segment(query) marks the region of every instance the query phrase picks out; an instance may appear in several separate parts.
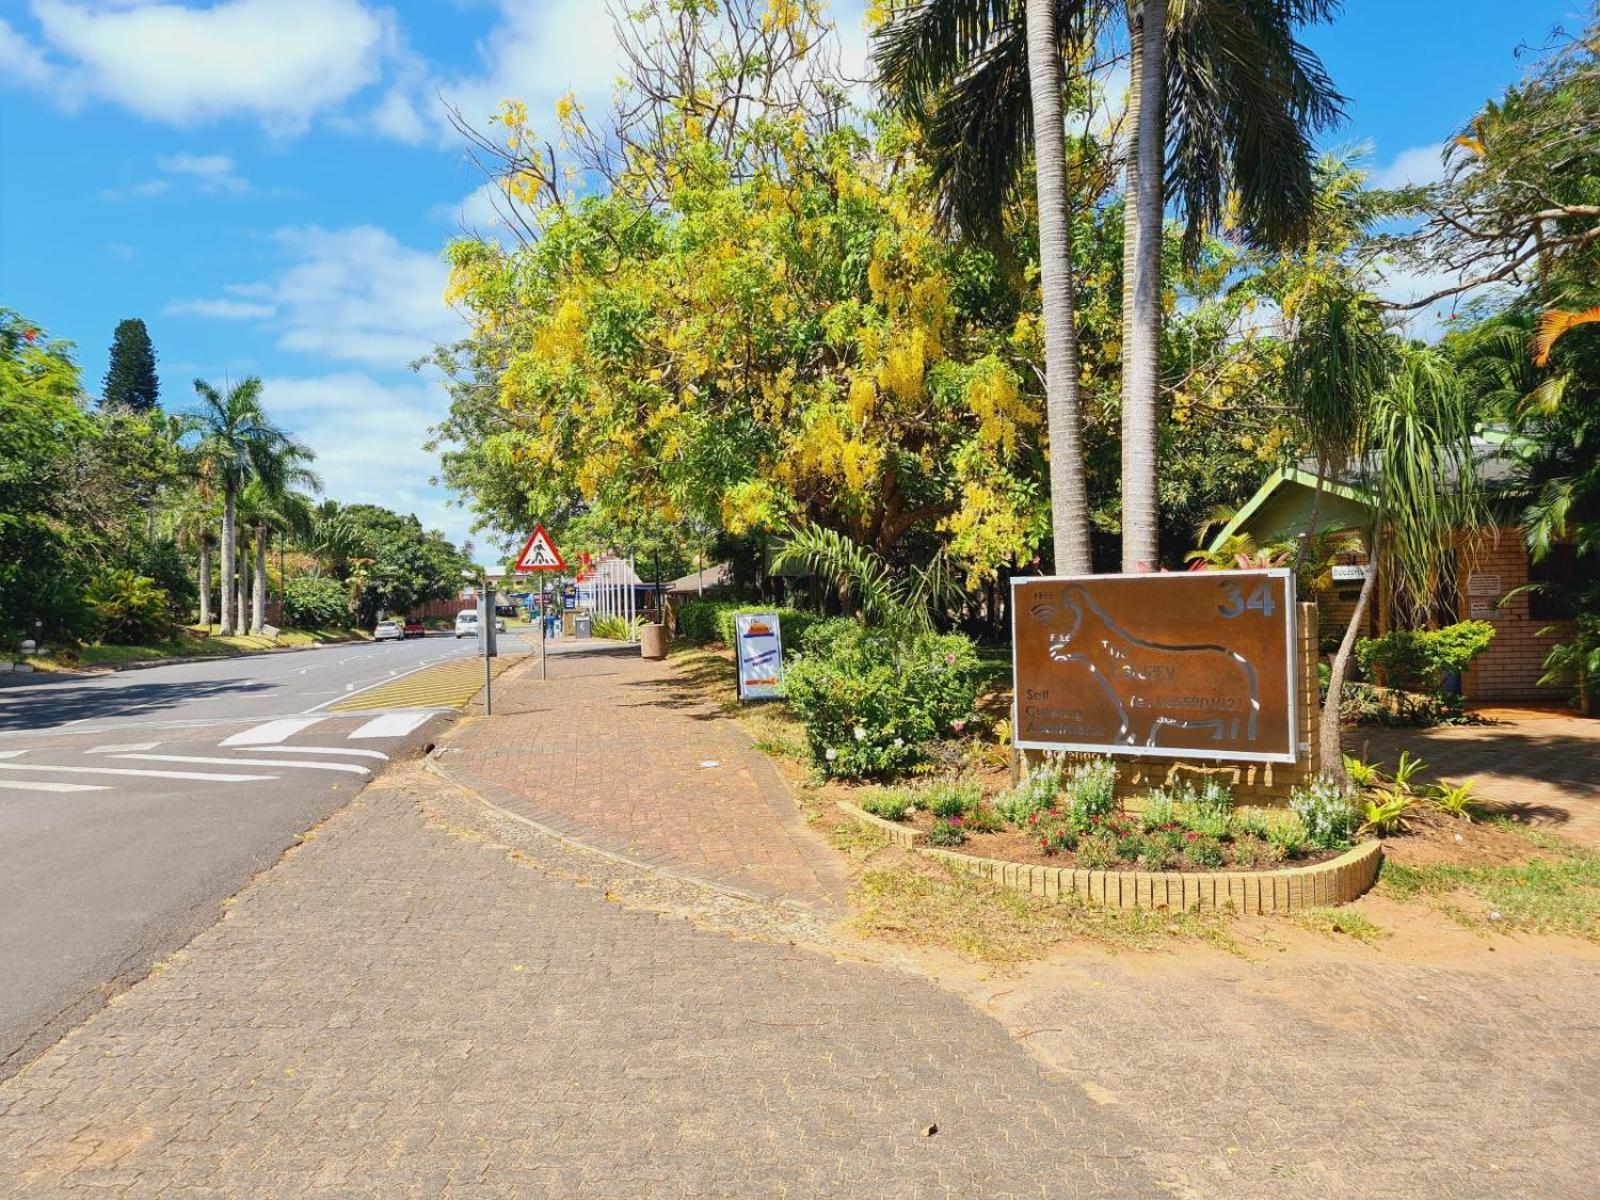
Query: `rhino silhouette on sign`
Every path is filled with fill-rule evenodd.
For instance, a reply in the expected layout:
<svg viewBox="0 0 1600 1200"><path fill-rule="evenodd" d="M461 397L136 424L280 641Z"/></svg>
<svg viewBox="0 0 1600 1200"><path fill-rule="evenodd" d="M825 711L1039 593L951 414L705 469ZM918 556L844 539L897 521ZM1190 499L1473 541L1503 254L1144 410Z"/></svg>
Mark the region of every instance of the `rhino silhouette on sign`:
<svg viewBox="0 0 1600 1200"><path fill-rule="evenodd" d="M1261 705L1256 668L1240 654L1219 644L1167 644L1139 637L1118 625L1079 585L1064 586L1056 603L1039 602L1029 610L1048 637L1048 656L1057 663L1078 665L1086 673L1086 682L1103 696L1120 726L1111 739L1113 744L1156 747L1163 731L1194 730L1209 732L1211 742L1255 742ZM1162 711L1152 701L1160 696L1238 698L1237 703L1214 716L1188 717Z"/></svg>

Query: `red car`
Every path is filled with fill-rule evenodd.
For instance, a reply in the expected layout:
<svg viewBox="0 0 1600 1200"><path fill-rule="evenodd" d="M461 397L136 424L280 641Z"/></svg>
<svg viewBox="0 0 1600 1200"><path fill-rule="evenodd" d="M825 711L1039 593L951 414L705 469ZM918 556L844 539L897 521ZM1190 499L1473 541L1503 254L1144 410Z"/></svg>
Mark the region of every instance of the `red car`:
<svg viewBox="0 0 1600 1200"><path fill-rule="evenodd" d="M421 619L408 618L403 625L402 638L422 638L426 636L426 631Z"/></svg>

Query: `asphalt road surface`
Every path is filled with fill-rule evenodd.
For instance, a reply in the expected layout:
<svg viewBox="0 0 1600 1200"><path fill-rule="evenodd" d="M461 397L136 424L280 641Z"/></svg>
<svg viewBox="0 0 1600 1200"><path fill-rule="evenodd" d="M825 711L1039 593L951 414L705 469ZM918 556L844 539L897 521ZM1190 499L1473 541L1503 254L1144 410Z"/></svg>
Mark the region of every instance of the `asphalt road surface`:
<svg viewBox="0 0 1600 1200"><path fill-rule="evenodd" d="M431 709L329 713L328 708L419 668L476 652L476 641L434 637L398 643L365 643L60 679L37 675L0 689L0 1080L7 1077L218 917L220 903L280 856L299 834L333 813L389 762L430 742L448 717ZM502 636L502 654L522 653L521 640Z"/></svg>

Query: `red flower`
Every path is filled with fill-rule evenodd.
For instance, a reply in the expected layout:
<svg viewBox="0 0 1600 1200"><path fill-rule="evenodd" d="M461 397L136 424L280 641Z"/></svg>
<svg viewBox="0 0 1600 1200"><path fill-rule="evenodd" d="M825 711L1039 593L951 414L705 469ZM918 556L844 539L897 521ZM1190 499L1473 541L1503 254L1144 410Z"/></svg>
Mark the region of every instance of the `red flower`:
<svg viewBox="0 0 1600 1200"><path fill-rule="evenodd" d="M1199 835L1196 832L1188 832L1186 835L1186 839L1191 842L1199 839Z"/></svg>
<svg viewBox="0 0 1600 1200"><path fill-rule="evenodd" d="M38 338L38 329L30 328L23 331L22 336L25 341L32 343Z"/></svg>

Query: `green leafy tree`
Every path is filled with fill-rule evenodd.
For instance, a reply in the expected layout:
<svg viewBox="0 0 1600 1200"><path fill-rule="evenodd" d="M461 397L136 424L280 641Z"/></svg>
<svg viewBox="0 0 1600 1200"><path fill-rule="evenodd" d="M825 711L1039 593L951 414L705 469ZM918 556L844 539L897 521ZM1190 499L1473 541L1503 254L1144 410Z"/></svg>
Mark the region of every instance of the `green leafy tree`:
<svg viewBox="0 0 1600 1200"><path fill-rule="evenodd" d="M132 318L121 321L116 327L110 352L109 366L103 383L101 403L108 408L122 408L138 412L147 412L159 407L159 381L156 369L157 357L143 319Z"/></svg>
<svg viewBox="0 0 1600 1200"><path fill-rule="evenodd" d="M83 616L78 594L82 578L76 558L79 536L70 518L72 465L80 449L93 444L97 430L84 410L80 376L68 343L50 338L38 326L10 309L0 309L0 640L13 644L30 635L37 620L47 635L74 633Z"/></svg>

